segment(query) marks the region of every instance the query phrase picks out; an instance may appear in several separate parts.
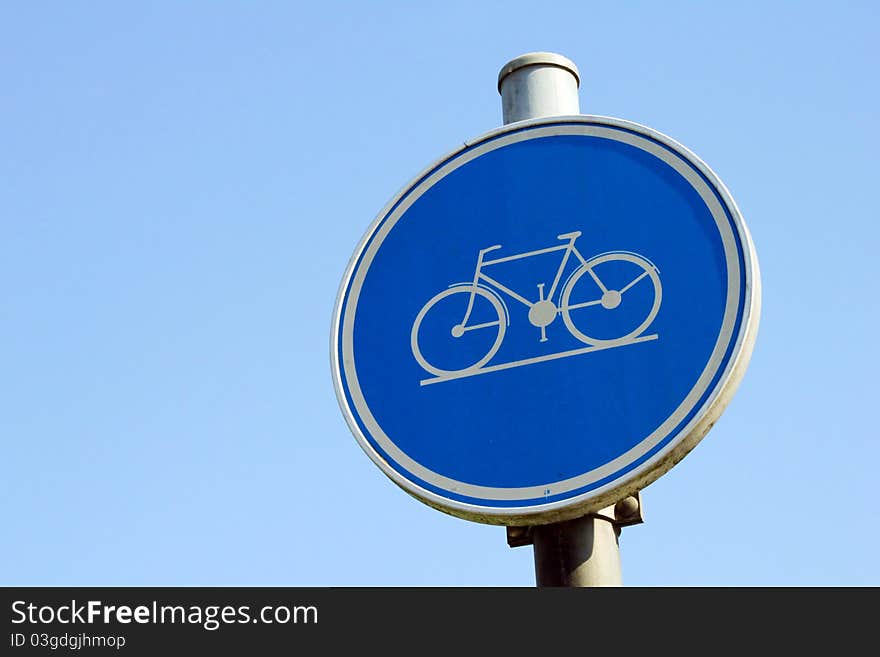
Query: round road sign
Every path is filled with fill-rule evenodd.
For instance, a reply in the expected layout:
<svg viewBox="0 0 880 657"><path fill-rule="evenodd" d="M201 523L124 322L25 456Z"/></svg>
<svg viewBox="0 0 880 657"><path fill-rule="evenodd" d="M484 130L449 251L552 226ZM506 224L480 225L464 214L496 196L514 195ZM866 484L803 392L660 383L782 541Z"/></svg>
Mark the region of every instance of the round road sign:
<svg viewBox="0 0 880 657"><path fill-rule="evenodd" d="M359 444L388 477L418 499L450 514L483 522L512 525L553 522L599 509L651 483L690 451L718 418L744 373L757 329L760 299L757 259L745 223L725 186L700 159L670 138L632 122L596 116L571 116L514 123L470 142L426 169L389 202L363 237L344 276L333 318L332 375L342 411Z"/></svg>

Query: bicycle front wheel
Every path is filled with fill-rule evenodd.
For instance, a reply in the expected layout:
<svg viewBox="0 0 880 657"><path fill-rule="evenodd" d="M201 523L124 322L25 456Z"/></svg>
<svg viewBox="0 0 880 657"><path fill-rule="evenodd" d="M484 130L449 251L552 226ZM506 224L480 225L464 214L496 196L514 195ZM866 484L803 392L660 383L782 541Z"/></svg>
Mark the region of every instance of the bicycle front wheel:
<svg viewBox="0 0 880 657"><path fill-rule="evenodd" d="M625 253L609 253L589 260L573 274L563 290L560 301L563 320L570 333L584 343L609 347L624 343L639 336L653 322L660 308L662 297L662 287L657 269L646 259L635 254Z"/></svg>
<svg viewBox="0 0 880 657"><path fill-rule="evenodd" d="M482 288L470 285L459 285L440 292L427 302L416 317L411 332L411 349L416 360L423 369L430 373L441 377L480 369L493 357L500 347L506 330L506 315L501 301L493 294Z"/></svg>

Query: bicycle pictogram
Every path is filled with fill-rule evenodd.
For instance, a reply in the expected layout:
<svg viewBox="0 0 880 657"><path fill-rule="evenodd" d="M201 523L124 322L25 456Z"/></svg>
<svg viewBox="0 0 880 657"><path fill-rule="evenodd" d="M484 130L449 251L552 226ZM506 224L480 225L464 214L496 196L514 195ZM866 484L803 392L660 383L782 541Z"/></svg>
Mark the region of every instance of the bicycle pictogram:
<svg viewBox="0 0 880 657"><path fill-rule="evenodd" d="M411 349L416 360L423 369L436 377L420 381L422 385L455 379L657 339L657 334L643 335L660 311L662 288L657 266L640 254L624 251L613 251L585 258L575 245L581 230L556 236L567 243L488 260L486 254L503 248L496 245L479 250L474 275L471 281L453 284L427 301L414 320L411 332ZM539 342L548 342L547 329L560 316L570 335L588 346L505 363L489 364L503 343L510 321L507 307L500 293L525 306L529 323L540 330ZM531 300L485 273L488 267L560 251L562 256L549 289L545 291L546 283L537 283L537 300ZM435 355L426 359L420 341L420 330L425 320L435 314L453 343L469 334L482 333L489 348L464 365L446 366ZM625 309L629 315L616 325L620 333L610 337L597 337L589 324L597 319L592 313L600 309L605 313L623 313ZM623 301L640 288L641 305L635 314ZM572 255L580 262L563 283L562 277ZM617 285L602 281L610 267L615 270ZM444 306L442 318L439 307ZM621 270L626 272L621 279Z"/></svg>

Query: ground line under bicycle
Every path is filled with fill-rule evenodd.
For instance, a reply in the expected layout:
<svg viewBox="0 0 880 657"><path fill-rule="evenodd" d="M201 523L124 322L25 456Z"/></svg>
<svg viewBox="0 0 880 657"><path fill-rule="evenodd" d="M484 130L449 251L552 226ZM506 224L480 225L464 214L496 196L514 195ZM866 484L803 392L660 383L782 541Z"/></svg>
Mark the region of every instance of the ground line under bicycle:
<svg viewBox="0 0 880 657"><path fill-rule="evenodd" d="M591 352L626 346L658 339L659 334L652 334L631 339L624 342L606 345L592 345L577 349L526 359L482 367L474 370L467 370L458 373L421 380L419 385L422 386L464 378L470 377L511 368L528 365Z"/></svg>

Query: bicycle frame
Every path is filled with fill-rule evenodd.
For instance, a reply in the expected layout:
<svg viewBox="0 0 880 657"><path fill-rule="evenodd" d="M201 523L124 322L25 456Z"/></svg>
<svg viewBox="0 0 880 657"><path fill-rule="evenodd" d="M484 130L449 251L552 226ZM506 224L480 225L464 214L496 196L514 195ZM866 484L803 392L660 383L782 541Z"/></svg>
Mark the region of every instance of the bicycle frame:
<svg viewBox="0 0 880 657"><path fill-rule="evenodd" d="M569 239L568 243L490 260L484 259L487 253L500 249L502 245L495 245L478 251L478 259L472 284L475 290L481 280L531 309L536 303L540 303L553 298L559 285L563 273L572 254L579 260L582 266L586 266L587 262L575 245L575 241L581 236L580 230L572 233L557 236L561 239ZM537 302L530 301L493 278L484 273L483 268L493 265L523 259L558 251L565 251L548 293L544 296L544 284L538 284L539 292L539 298ZM494 324L494 322L470 326L466 325L473 308L475 292L471 292L464 318L459 326L465 331L483 328ZM606 287L589 267L589 273L604 294L608 291Z"/></svg>

